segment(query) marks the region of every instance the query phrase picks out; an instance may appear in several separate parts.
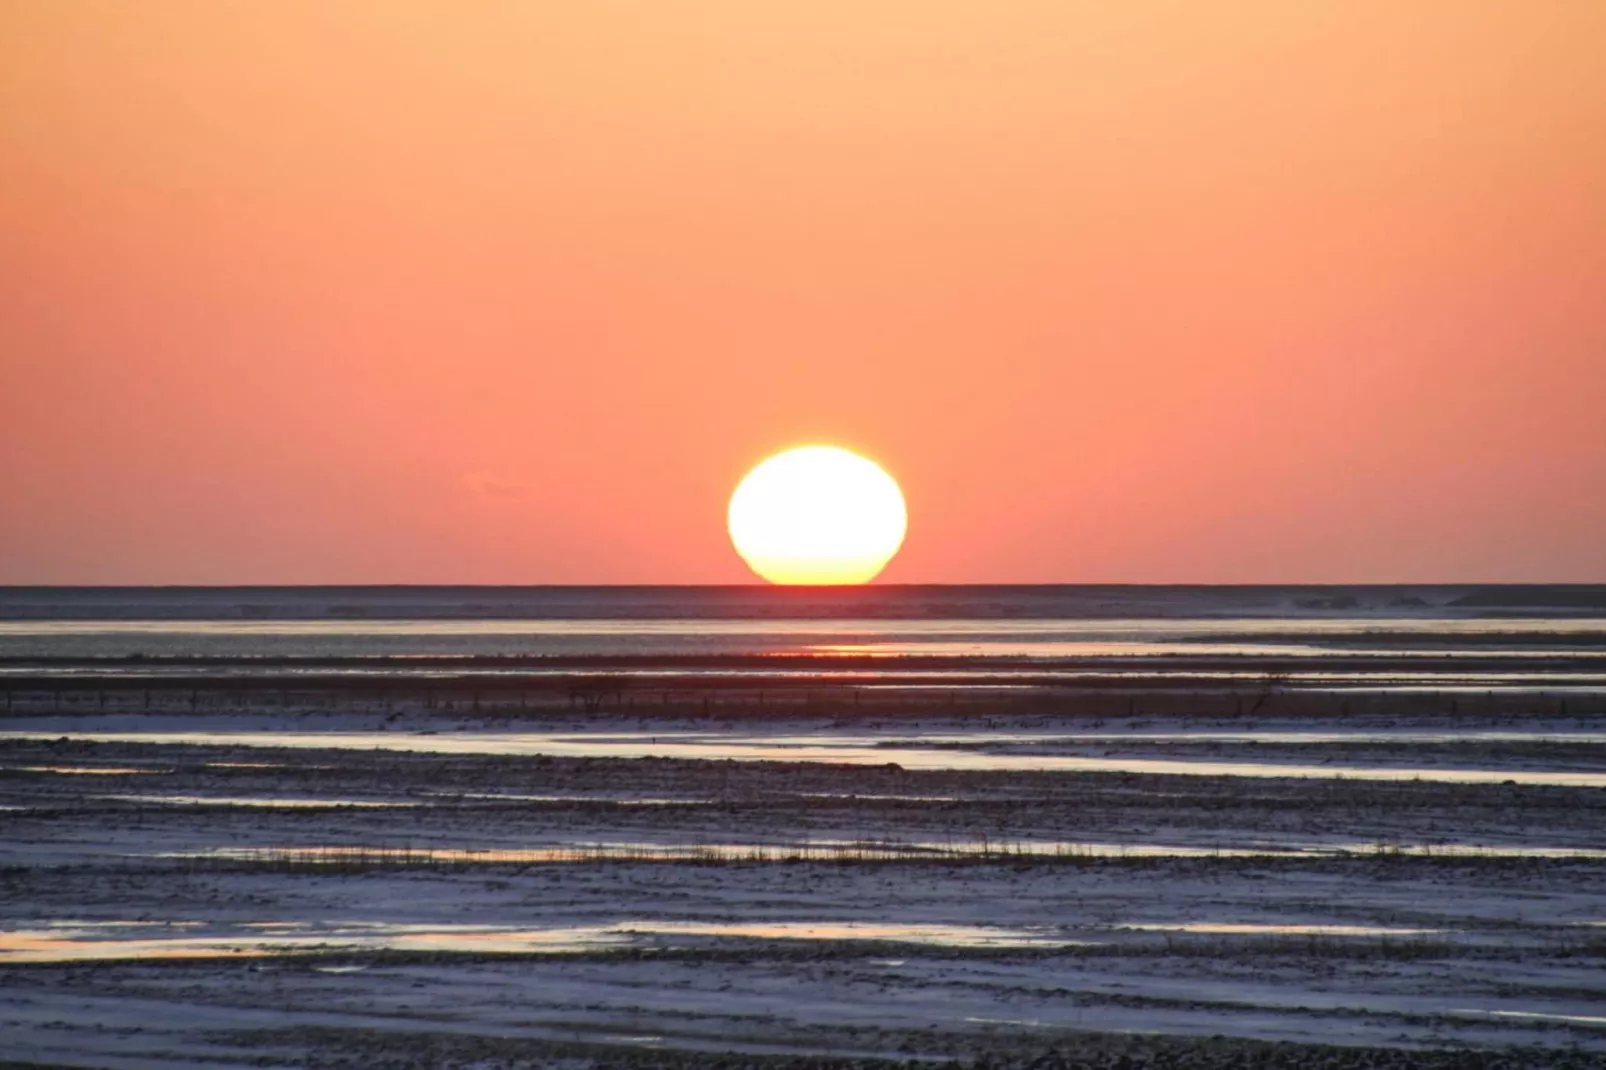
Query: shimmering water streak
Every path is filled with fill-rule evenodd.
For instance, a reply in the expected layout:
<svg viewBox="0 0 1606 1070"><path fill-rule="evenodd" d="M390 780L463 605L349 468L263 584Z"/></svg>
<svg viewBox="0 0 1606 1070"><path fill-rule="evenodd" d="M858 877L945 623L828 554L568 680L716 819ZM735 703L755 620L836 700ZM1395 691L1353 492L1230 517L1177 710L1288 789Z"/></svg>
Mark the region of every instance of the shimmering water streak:
<svg viewBox="0 0 1606 1070"><path fill-rule="evenodd" d="M171 768L121 767L55 766L43 766L0 767L0 772L18 772L48 775L102 775L113 776L167 774L174 772Z"/></svg>
<svg viewBox="0 0 1606 1070"><path fill-rule="evenodd" d="M0 964L165 959L254 958L295 954L344 954L381 951L417 951L492 954L570 954L633 946L671 946L686 939L896 943L955 948L1042 948L1087 947L1118 942L1123 933L1172 932L1244 937L1302 935L1350 940L1454 935L1453 930L1321 924L1151 923L1135 922L1110 926L993 926L932 923L895 923L825 920L751 922L633 919L602 925L535 929L470 925L410 924L353 921L340 923L257 922L228 927L225 932L197 933L208 925L200 922L165 923L50 921L37 927L0 932ZM326 972L356 972L364 968L360 963L320 967Z"/></svg>
<svg viewBox="0 0 1606 1070"><path fill-rule="evenodd" d="M548 794L532 794L497 792L465 792L438 791L426 793L431 797L449 800L463 800L520 803L526 802L545 803L571 803L605 805L662 807L711 805L718 801L710 798L682 797L660 797L616 795Z"/></svg>
<svg viewBox="0 0 1606 1070"><path fill-rule="evenodd" d="M1127 844L1072 841L875 841L819 840L788 844L617 842L580 843L525 849L392 848L333 845L222 848L157 855L162 858L228 861L266 866L399 867L447 865L506 864L523 865L610 862L675 863L911 862L952 860L1209 859L1288 858L1389 858L1406 857L1456 859L1606 859L1606 849L1523 845L1330 843L1238 846Z"/></svg>
<svg viewBox="0 0 1606 1070"><path fill-rule="evenodd" d="M1372 781L1423 781L1472 784L1501 783L1606 788L1606 773L1493 768L1472 769L1402 766L1371 766L1027 754L1002 754L912 746L810 741L789 746L749 737L718 738L707 734L645 738L619 734L461 733L422 736L399 733L274 733L270 732L208 733L156 732L132 733L65 732L51 737L109 742L280 748L346 748L460 754L766 761L882 765L895 762L904 769L1087 772L1262 778L1342 778ZM0 739L38 739L28 732L0 732Z"/></svg>
<svg viewBox="0 0 1606 1070"><path fill-rule="evenodd" d="M306 933L289 934L269 932L210 936L189 935L165 937L121 938L104 936L93 929L41 929L0 932L0 964L9 963L234 957L260 957L293 953L389 950L484 952L577 952L630 942L627 935L602 929L529 930L433 926L421 931L332 928Z"/></svg>
<svg viewBox="0 0 1606 1070"><path fill-rule="evenodd" d="M739 939L908 942L953 947L1024 947L1049 943L1059 947L1086 942L1064 939L1062 932L1050 927L1004 927L946 924L839 922L754 922L732 923L700 921L625 921L610 927L611 931L632 935L661 936L685 935Z"/></svg>
<svg viewBox="0 0 1606 1070"><path fill-rule="evenodd" d="M1187 691L1218 686L1264 686L1268 672L1246 657L1241 668L1164 668L1162 662L1133 669L1129 659L1094 668L1068 668L1048 663L1036 668L998 668L979 660L971 668L934 670L905 667L892 663L874 668L788 668L785 663L753 668L670 668L648 667L592 668L502 667L471 664L456 668L418 667L392 661L380 664L308 667L287 666L265 659L257 665L233 664L203 667L207 678L246 682L252 678L295 679L312 684L334 678L410 681L422 685L433 681L482 679L488 681L603 680L695 690L700 683L811 684L824 688L849 685L869 690L933 691L1014 689L1130 682L1149 683L1150 689ZM1276 687L1289 690L1342 690L1410 694L1421 693L1579 696L1585 698L1606 695L1606 673L1589 671L1606 666L1605 653L1566 656L1576 667L1566 670L1473 671L1457 668L1453 657L1442 658L1437 666L1397 671L1376 668L1279 672ZM105 666L71 665L0 665L0 682L8 677L52 680L115 678L157 686L166 681L188 681L198 673L195 663L159 666L120 664Z"/></svg>
<svg viewBox="0 0 1606 1070"><path fill-rule="evenodd" d="M1285 730L1209 730L1181 729L1174 731L1035 732L1007 730L980 732L949 732L900 737L900 742L915 746L1002 746L1058 743L1116 745L1133 742L1189 743L1217 742L1288 744L1367 743L1390 744L1421 744L1552 743L1606 745L1606 732L1552 731L1378 729L1358 728L1323 731ZM769 742L781 744L819 742L820 736L764 736ZM843 736L844 741L867 738Z"/></svg>
<svg viewBox="0 0 1606 1070"><path fill-rule="evenodd" d="M536 929L467 925L403 924L360 922L326 925L269 922L244 924L225 934L193 934L203 923L185 922L165 927L159 923L87 922L52 922L43 927L0 932L0 963L271 956L297 953L371 951L449 951L473 953L576 953L644 943L661 944L666 938L691 937L766 940L853 941L913 943L952 947L1070 946L1088 941L1067 939L1056 929L961 925L802 921L735 923L643 920L623 920L608 925ZM125 935L135 925L142 934L158 928L180 929L180 935Z"/></svg>
<svg viewBox="0 0 1606 1070"><path fill-rule="evenodd" d="M1523 1019L1528 1020L1554 1022L1595 1027L1606 1027L1606 1016L1587 1016L1545 1012L1509 1010L1455 1009L1447 1013L1460 1015Z"/></svg>
<svg viewBox="0 0 1606 1070"><path fill-rule="evenodd" d="M1124 930L1143 932L1172 932L1217 935L1298 935L1342 937L1395 937L1443 934L1451 931L1440 928L1409 928L1374 926L1309 924L1195 922L1161 922L1153 923L1131 922L1119 927Z"/></svg>
<svg viewBox="0 0 1606 1070"><path fill-rule="evenodd" d="M1427 619L1374 616L1293 616L1174 619L746 619L457 620L449 619L339 620L0 620L0 656L106 657L134 654L178 658L212 655L289 656L386 656L679 655L799 653L914 654L1027 657L1254 656L1382 655L1464 651L1490 655L1584 657L1606 653L1606 620L1565 617L1484 620L1437 616ZM1556 638L1555 647L1536 651L1534 638Z"/></svg>
<svg viewBox="0 0 1606 1070"><path fill-rule="evenodd" d="M921 734L865 733L752 734L748 733L646 732L587 733L587 737L623 740L729 740L776 747L829 746L895 748L958 748L983 752L1054 746L1087 747L1115 747L1123 745L1225 743L1303 745L1318 746L1328 744L1399 746L1429 744L1490 745L1512 743L1545 743L1606 746L1606 732L1572 731L1442 730L1356 728L1324 731L1284 730L1207 730L1181 729L1174 731L1115 730L1099 732L994 730L982 732L935 731Z"/></svg>
<svg viewBox="0 0 1606 1070"><path fill-rule="evenodd" d="M208 806L281 809L320 809L343 808L380 809L411 808L428 805L420 802L363 800L345 798L325 799L285 797L243 797L164 794L106 794L95 797L103 800L143 804L183 806Z"/></svg>
<svg viewBox="0 0 1606 1070"><path fill-rule="evenodd" d="M817 642L839 636L942 637L960 640L1011 637L1165 638L1222 635L1284 636L1305 634L1340 637L1398 634L1417 636L1561 635L1582 636L1606 634L1606 617L1459 618L1442 616L1408 617L1385 615L1316 616L1280 615L1251 617L1166 618L1074 618L988 619L962 616L924 619L839 617L827 619L745 618L454 619L438 618L257 620L149 619L0 620L0 636L146 634L150 635L337 636L433 635L516 636L740 636L744 637L801 636Z"/></svg>

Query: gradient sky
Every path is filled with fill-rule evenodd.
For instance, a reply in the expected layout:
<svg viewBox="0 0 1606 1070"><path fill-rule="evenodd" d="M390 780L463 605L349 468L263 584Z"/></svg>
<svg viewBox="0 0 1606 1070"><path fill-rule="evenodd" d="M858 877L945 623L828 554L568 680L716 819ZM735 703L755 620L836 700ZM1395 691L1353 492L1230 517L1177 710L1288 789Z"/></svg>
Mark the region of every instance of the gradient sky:
<svg viewBox="0 0 1606 1070"><path fill-rule="evenodd" d="M0 7L0 583L746 582L723 530L726 499L744 470L779 447L822 440L865 451L901 480L910 503L910 539L883 582L1606 581L1606 4L1595 0L1171 0L843 0L431 3L408 0L6 0Z"/></svg>

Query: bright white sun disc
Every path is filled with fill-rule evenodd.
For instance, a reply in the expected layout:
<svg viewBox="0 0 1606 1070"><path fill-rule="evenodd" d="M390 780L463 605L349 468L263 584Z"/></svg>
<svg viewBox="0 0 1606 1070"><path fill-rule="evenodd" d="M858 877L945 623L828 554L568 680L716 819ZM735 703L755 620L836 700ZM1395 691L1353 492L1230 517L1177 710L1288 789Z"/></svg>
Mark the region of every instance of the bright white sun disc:
<svg viewBox="0 0 1606 1070"><path fill-rule="evenodd" d="M761 577L777 584L859 584L877 575L898 551L906 534L907 516L904 498L896 482L877 464L850 451L832 446L805 446L783 451L763 461L744 477L729 500L728 525L733 545L750 568Z"/></svg>

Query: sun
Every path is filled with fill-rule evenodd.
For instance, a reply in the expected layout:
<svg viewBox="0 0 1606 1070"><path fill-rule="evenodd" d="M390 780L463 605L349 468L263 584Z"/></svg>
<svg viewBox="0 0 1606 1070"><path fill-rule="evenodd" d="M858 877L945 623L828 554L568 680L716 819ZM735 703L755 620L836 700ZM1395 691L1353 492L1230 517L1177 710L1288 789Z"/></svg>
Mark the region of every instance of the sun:
<svg viewBox="0 0 1606 1070"><path fill-rule="evenodd" d="M767 458L748 473L733 492L728 509L728 530L736 550L755 574L775 584L861 584L874 578L898 552L907 531L907 510L898 483L877 464L844 448L814 445L789 449Z"/></svg>

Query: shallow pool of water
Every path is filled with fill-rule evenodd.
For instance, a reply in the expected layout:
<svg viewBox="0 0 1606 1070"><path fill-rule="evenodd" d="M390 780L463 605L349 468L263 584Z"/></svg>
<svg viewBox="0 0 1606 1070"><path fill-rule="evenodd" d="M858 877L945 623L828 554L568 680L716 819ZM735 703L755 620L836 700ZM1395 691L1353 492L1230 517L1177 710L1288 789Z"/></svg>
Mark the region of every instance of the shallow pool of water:
<svg viewBox="0 0 1606 1070"><path fill-rule="evenodd" d="M1462 844L1305 843L1281 845L1203 845L1066 841L875 841L817 840L787 844L608 842L576 843L521 849L481 849L323 845L290 845L259 847L229 847L164 854L156 857L224 860L266 866L397 867L478 864L560 864L610 862L652 862L735 863L980 861L1180 858L1467 858L1606 859L1606 848Z"/></svg>
<svg viewBox="0 0 1606 1070"><path fill-rule="evenodd" d="M196 933L202 923L48 922L37 927L0 932L0 964L145 959L265 957L309 952L388 951L425 951L483 953L571 953L634 945L663 946L680 938L829 941L876 941L954 947L1068 946L1088 942L1065 939L1057 930L944 924L914 924L819 921L741 922L641 920L624 920L606 925L536 929L492 926L352 922L332 924L273 922L245 923L222 933Z"/></svg>
<svg viewBox="0 0 1606 1070"><path fill-rule="evenodd" d="M1425 781L1477 784L1512 782L1517 784L1606 788L1606 772L1548 771L1531 769L1345 765L1324 763L1220 761L1067 755L985 753L962 749L940 749L906 737L839 736L763 738L744 735L721 736L707 733L661 734L651 737L629 734L456 732L445 734L364 732L281 733L271 732L65 732L70 740L247 747L364 749L461 754L764 761L808 762L865 765L896 764L906 769L1090 772L1243 777L1344 778L1373 781ZM35 739L29 732L0 732L0 739Z"/></svg>
<svg viewBox="0 0 1606 1070"><path fill-rule="evenodd" d="M542 930L463 926L390 926L378 925L332 926L288 932L265 927L214 935L177 934L128 936L110 925L99 923L72 928L58 926L0 932L0 964L134 959L241 958L315 952L394 950L481 952L575 952L629 942L629 936L604 929L579 928Z"/></svg>
<svg viewBox="0 0 1606 1070"><path fill-rule="evenodd" d="M414 802L365 800L342 798L323 798L209 796L169 794L102 794L94 797L105 800L141 804L184 806L208 806L276 809L322 809L345 808L376 809L414 808L429 804Z"/></svg>
<svg viewBox="0 0 1606 1070"><path fill-rule="evenodd" d="M445 800L469 800L479 802L488 802L578 804L660 807L691 806L706 806L715 804L716 800L707 798L610 795L501 793L491 792L459 792L437 791L426 794Z"/></svg>
<svg viewBox="0 0 1606 1070"><path fill-rule="evenodd" d="M48 775L150 775L169 774L174 771L170 768L69 766L51 765L32 765L15 767L0 767L0 772L18 772Z"/></svg>
<svg viewBox="0 0 1606 1070"><path fill-rule="evenodd" d="M1441 934L1448 930L1433 928L1406 928L1377 926L1302 924L1195 922L1161 922L1157 923L1128 923L1119 927L1124 930L1147 932L1171 932L1218 935L1299 935L1345 937L1402 937Z"/></svg>

